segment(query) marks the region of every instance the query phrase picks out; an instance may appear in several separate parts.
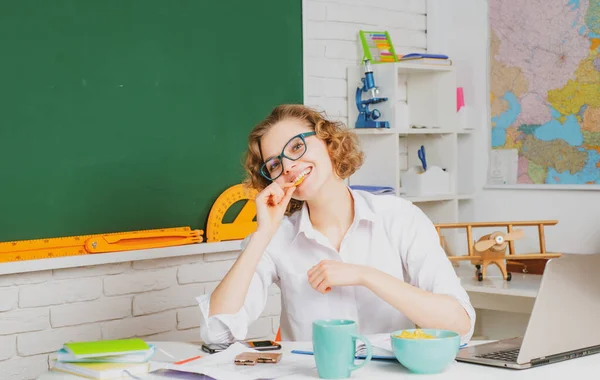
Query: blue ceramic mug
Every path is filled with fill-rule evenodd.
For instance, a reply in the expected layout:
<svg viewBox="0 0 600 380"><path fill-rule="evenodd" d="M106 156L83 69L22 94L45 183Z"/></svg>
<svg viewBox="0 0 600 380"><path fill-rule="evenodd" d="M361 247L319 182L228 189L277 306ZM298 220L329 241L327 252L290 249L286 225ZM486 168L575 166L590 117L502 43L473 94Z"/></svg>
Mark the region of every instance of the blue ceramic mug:
<svg viewBox="0 0 600 380"><path fill-rule="evenodd" d="M313 322L312 336L314 356L319 377L323 379L338 379L349 378L352 371L359 369L368 363L372 357L372 346L368 339L357 333L357 323L351 320L339 319L332 319L330 320L317 320ZM356 339L362 340L365 344L367 351L367 355L363 362L358 365L354 364L356 349Z"/></svg>

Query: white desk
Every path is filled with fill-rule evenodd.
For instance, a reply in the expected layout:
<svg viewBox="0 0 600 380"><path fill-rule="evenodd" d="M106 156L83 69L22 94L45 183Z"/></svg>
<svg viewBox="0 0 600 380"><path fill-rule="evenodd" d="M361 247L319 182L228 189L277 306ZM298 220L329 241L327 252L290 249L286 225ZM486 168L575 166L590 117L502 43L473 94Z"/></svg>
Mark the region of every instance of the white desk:
<svg viewBox="0 0 600 380"><path fill-rule="evenodd" d="M475 267L471 265L462 265L456 270L462 285L469 295L471 302L477 313L477 319L474 336L494 340L523 335L525 331L541 282L542 275L512 273L512 281L506 281L500 276L491 276L480 282L475 277Z"/></svg>
<svg viewBox="0 0 600 380"><path fill-rule="evenodd" d="M596 378L600 372L600 354L590 356L525 370L514 370L455 362L441 374L424 376L428 378L451 380L478 379L506 379L507 377L521 379L542 379L546 376L577 379ZM424 375L412 374L396 361L372 361L363 368L353 372L350 379L382 379L423 378ZM311 380L318 379L317 373L313 357L308 355L299 355L290 353L291 349L312 350L312 344L304 342L283 343L283 353L282 364L289 356L303 357L302 362L305 366L299 374L281 378L288 380ZM165 342L156 342L157 346L180 360L198 355L202 353L197 345L187 343ZM41 376L37 380L81 380L82 378L51 371ZM153 359L159 361L174 361L158 351ZM141 378L145 380L165 380L164 377L153 376L150 374ZM483 342L473 342L470 344L477 344Z"/></svg>

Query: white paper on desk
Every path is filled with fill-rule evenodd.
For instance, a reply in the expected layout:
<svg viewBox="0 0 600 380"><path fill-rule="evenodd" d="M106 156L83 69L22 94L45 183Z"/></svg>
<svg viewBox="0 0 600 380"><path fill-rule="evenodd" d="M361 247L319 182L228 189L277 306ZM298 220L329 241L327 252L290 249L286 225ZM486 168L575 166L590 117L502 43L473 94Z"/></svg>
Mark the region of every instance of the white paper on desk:
<svg viewBox="0 0 600 380"><path fill-rule="evenodd" d="M378 334L366 335L366 337L370 342L372 346L372 354L374 357L395 359L395 355L392 350L391 342L391 338L389 332L384 334ZM357 348L356 355L362 356L367 354L366 346L362 343L358 343Z"/></svg>
<svg viewBox="0 0 600 380"><path fill-rule="evenodd" d="M312 372L316 368L315 363L313 358L302 355L284 355L277 364L261 363L254 366L239 366L234 363L234 358L239 354L243 352L257 352L257 350L251 349L239 343L234 343L224 351L181 365L168 364L165 368L194 373L203 374L219 380L240 380L273 379L292 374Z"/></svg>

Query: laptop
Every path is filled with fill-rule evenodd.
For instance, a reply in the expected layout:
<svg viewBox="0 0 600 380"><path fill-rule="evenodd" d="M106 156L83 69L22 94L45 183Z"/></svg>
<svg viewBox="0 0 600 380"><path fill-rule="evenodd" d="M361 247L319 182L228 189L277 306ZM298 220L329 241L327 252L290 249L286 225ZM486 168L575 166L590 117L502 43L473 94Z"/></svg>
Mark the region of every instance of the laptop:
<svg viewBox="0 0 600 380"><path fill-rule="evenodd" d="M594 354L600 352L600 254L564 254L560 257L551 259L547 262L531 315L524 336L506 339L461 349L456 357L456 361L516 369L525 369Z"/></svg>

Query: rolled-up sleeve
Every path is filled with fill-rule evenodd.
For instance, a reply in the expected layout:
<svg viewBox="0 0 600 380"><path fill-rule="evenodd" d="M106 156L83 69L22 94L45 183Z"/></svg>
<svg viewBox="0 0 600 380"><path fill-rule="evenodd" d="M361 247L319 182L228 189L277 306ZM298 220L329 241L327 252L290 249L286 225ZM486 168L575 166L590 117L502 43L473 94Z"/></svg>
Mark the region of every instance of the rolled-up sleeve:
<svg viewBox="0 0 600 380"><path fill-rule="evenodd" d="M243 307L236 314L222 314L210 315L210 299L212 292L200 296L196 298L200 309L200 333L202 341L206 343L230 343L237 340L245 340L248 330L248 326L260 316L266 304L268 290L277 277L275 265L268 252L265 252L261 258L253 275L246 297ZM244 250L249 240L249 235L242 243L242 251Z"/></svg>
<svg viewBox="0 0 600 380"><path fill-rule="evenodd" d="M463 287L449 259L440 244L439 236L431 220L417 207L413 205L414 215L410 228L406 229L410 232L403 241L407 244L401 251L405 254L404 260L410 279L411 285L438 294L445 294L453 297L461 304L470 318L470 331L461 337L461 343L467 343L473 335L476 317L475 311L471 304L469 296Z"/></svg>

